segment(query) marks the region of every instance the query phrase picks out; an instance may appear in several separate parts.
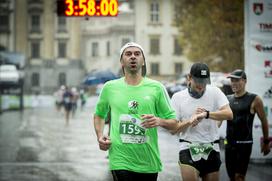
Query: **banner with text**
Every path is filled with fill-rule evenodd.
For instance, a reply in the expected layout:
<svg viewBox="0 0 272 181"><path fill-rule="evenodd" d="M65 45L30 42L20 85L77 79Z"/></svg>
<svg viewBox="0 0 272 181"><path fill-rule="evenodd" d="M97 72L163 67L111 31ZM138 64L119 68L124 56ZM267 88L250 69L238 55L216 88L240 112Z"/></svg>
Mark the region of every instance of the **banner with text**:
<svg viewBox="0 0 272 181"><path fill-rule="evenodd" d="M269 124L269 135L272 136L272 71L272 0L245 0L245 69L248 78L247 83L247 90L254 93L258 94L262 98L264 105ZM254 141L251 159L263 159L272 158L272 154L271 153L267 156L264 157L261 153L260 148L261 139L263 134L262 131L261 122L256 115L254 122L253 131Z"/></svg>

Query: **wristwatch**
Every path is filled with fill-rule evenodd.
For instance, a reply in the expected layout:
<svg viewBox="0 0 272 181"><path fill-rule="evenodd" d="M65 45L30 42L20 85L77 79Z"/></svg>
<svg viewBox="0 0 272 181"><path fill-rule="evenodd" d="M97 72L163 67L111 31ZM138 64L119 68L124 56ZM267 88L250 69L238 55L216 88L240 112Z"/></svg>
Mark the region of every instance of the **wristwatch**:
<svg viewBox="0 0 272 181"><path fill-rule="evenodd" d="M211 113L207 110L204 111L207 113L207 114L205 118L208 119L209 117L209 113Z"/></svg>
<svg viewBox="0 0 272 181"><path fill-rule="evenodd" d="M267 137L267 139L263 139L263 143L267 145L267 143L268 145L270 141Z"/></svg>

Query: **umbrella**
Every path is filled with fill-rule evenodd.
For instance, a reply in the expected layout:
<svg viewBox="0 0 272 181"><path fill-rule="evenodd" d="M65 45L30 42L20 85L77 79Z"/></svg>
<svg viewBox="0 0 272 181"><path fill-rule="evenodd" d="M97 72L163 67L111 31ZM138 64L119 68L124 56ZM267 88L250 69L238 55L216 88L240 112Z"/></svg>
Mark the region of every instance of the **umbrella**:
<svg viewBox="0 0 272 181"><path fill-rule="evenodd" d="M88 86L104 83L110 80L116 79L119 77L115 75L115 74L110 71L94 71L92 72L85 77L83 83L85 85L90 85Z"/></svg>

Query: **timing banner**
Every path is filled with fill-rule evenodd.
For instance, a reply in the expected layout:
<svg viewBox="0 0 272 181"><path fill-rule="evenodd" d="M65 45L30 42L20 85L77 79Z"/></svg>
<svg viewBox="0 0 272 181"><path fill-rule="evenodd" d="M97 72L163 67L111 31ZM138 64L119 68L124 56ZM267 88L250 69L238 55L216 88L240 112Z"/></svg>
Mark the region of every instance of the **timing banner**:
<svg viewBox="0 0 272 181"><path fill-rule="evenodd" d="M247 90L251 92L255 93L261 97L263 101L265 109L269 124L269 132L270 138L272 135L272 17L272 0L245 0L245 69L248 78L247 83ZM253 126L253 137L254 141L252 153L251 158L260 160L271 159L272 155L271 153L267 156L263 156L260 151L260 145L262 137L262 131L261 122L256 115ZM272 143L270 141L270 146Z"/></svg>

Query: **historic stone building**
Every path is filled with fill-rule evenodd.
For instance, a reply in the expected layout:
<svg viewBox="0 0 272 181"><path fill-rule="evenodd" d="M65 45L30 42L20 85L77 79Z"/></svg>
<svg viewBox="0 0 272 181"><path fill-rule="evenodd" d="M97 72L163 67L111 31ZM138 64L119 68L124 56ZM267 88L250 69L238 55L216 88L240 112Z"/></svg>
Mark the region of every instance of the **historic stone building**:
<svg viewBox="0 0 272 181"><path fill-rule="evenodd" d="M101 69L110 69L115 72L120 71L119 56L119 50L127 41L134 41L142 45L145 51L147 62L147 74L152 77L158 79L166 79L170 78L174 79L175 76L185 72L189 68L190 64L186 57L183 54L182 49L179 45L178 40L178 29L175 25L174 21L175 11L174 0L165 1L161 0L130 0L128 1L120 1L119 14L117 17L103 18L99 17L95 18L89 18L89 20L82 23L82 30L83 44L85 48L82 48L86 66L88 70Z"/></svg>
<svg viewBox="0 0 272 181"><path fill-rule="evenodd" d="M119 52L121 47L126 43L130 41L135 41L135 15L134 11L130 9L128 3L118 3L120 4L118 16L114 17L92 17L88 18L81 22L82 32L82 40L81 45L82 59L84 60L84 64L87 70L90 72L94 70L109 70L117 74L118 74L120 70L120 66L119 59L120 61Z"/></svg>
<svg viewBox="0 0 272 181"><path fill-rule="evenodd" d="M183 54L182 49L179 45L178 40L178 29L175 25L174 19L176 11L174 2L176 0L134 0L134 8L136 17L135 20L135 39L142 45L145 50L147 54L148 66L148 73L155 78L162 78L173 77L180 74L185 72L189 68L190 64L187 59Z"/></svg>
<svg viewBox="0 0 272 181"><path fill-rule="evenodd" d="M0 6L0 7L6 10L0 12L0 19L1 24L0 39L1 46L5 48L7 51L23 53L26 59L26 65L24 70L25 74L25 91L31 93L51 93L61 85L75 86L79 85L85 71L82 67L82 63L80 59L80 41L81 37L80 22L77 18L67 18L57 16L56 9L56 0L2 0ZM2 38L6 36L6 40Z"/></svg>
<svg viewBox="0 0 272 181"><path fill-rule="evenodd" d="M134 41L143 46L147 63L147 74L152 77L160 80L172 78L187 71L191 63L183 56L182 48L178 45L178 30L174 22L175 11L174 0L119 0L119 13L117 17L66 17L57 15L57 0L0 0L0 49L24 54L26 59L25 74L25 89L27 93L51 93L61 85L75 86L79 87L85 75L94 70L110 70L115 73L120 72L119 55L120 48L127 42Z"/></svg>

